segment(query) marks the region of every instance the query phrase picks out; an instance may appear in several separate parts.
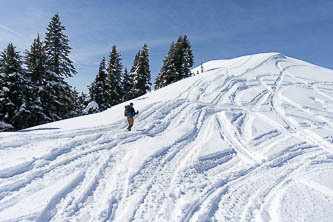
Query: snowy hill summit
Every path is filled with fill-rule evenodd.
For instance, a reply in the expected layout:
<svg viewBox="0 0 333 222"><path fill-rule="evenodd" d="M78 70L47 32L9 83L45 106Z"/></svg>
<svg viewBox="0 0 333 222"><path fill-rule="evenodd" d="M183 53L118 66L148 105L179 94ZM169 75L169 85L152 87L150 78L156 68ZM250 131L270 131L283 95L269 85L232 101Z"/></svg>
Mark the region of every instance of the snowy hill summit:
<svg viewBox="0 0 333 222"><path fill-rule="evenodd" d="M134 107L140 111L131 132L126 131L127 121L123 115L125 103L113 107L101 113L56 122L12 133L0 133L0 221L185 221L333 221L333 71L276 53L265 53L224 60L211 61L202 65L203 72L133 100ZM201 72L201 67L196 67L193 72Z"/></svg>

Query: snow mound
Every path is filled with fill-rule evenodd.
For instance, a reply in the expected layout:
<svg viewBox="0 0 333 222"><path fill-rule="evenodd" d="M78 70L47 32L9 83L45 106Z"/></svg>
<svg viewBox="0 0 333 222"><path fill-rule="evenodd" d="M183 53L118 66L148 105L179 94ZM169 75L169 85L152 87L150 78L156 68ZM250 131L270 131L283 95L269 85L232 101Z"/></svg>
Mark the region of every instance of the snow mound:
<svg viewBox="0 0 333 222"><path fill-rule="evenodd" d="M265 53L224 60L211 61L203 64L204 72L130 101L141 113L136 117L132 133L126 131L127 123L123 115L124 104L117 105L103 112L39 126L13 133L0 133L0 173L0 221L200 221L333 221L333 71L276 53ZM201 67L196 67L193 72L201 71Z"/></svg>

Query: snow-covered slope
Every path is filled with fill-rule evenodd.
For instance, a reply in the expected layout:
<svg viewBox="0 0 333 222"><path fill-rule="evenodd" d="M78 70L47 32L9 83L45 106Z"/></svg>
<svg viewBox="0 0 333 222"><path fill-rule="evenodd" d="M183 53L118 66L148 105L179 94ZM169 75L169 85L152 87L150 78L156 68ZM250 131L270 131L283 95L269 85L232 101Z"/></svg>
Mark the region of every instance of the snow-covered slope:
<svg viewBox="0 0 333 222"><path fill-rule="evenodd" d="M126 132L126 120L123 116L124 104L116 106L102 113L57 122L14 133L0 133L0 221L204 221L333 221L333 71L275 53L269 53L241 57L236 59L212 61L203 64L205 72L133 100L135 108L140 110L132 132Z"/></svg>

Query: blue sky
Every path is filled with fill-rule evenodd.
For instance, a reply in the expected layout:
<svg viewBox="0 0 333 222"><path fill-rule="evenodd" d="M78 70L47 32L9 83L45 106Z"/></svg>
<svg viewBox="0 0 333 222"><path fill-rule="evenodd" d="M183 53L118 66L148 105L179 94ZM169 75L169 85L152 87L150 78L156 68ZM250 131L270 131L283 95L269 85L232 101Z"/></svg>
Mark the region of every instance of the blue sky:
<svg viewBox="0 0 333 222"><path fill-rule="evenodd" d="M107 56L111 50L112 45L116 45L122 57L124 66L131 67L136 53L146 42L150 49L150 62L153 82L161 67L163 59L167 53L171 42L176 40L179 35L186 34L191 42L196 66L203 62L216 59L226 59L246 55L264 52L280 52L286 55L325 67L333 69L333 0L277 0L273 1L261 0L167 0L131 0L125 1L104 0L0 0L0 48L1 52L10 41L22 52L29 47L39 32L43 37L50 19L55 13L59 13L62 24L66 27L65 33L69 38L72 51L70 55L78 72L76 76L67 81L79 90L87 92L87 86L95 79L102 56Z"/></svg>

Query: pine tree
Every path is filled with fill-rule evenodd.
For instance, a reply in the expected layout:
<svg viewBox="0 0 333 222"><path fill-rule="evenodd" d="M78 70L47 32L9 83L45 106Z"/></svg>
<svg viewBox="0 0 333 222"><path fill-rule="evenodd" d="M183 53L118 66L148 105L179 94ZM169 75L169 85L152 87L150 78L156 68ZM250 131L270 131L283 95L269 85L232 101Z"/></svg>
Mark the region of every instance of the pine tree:
<svg viewBox="0 0 333 222"><path fill-rule="evenodd" d="M175 59L176 61L175 50L175 44L176 43L172 42L167 56L165 57L163 61L163 65L155 81L155 89L158 89L168 85L172 83L177 81L176 78L177 71L176 70L176 64Z"/></svg>
<svg viewBox="0 0 333 222"><path fill-rule="evenodd" d="M123 95L123 102L130 100L134 98L134 77L132 72L128 72L126 67L124 71L122 85L124 94Z"/></svg>
<svg viewBox="0 0 333 222"><path fill-rule="evenodd" d="M163 59L163 65L158 76L155 81L155 89L158 89L180 80L188 77L192 75L190 69L193 65L193 54L191 48L190 43L186 35L184 36L179 36L176 43L172 42L167 56Z"/></svg>
<svg viewBox="0 0 333 222"><path fill-rule="evenodd" d="M141 53L140 49L137 54L135 56L132 67L131 68L130 72L133 73L134 76L134 73L136 73L138 68L139 58Z"/></svg>
<svg viewBox="0 0 333 222"><path fill-rule="evenodd" d="M135 97L138 97L145 94L151 90L151 74L149 62L149 50L147 44L144 44L143 48L138 54L137 59L136 70L134 74L134 79Z"/></svg>
<svg viewBox="0 0 333 222"><path fill-rule="evenodd" d="M100 109L99 111L103 111L111 107L110 92L111 94L110 89L108 77L108 73L106 68L106 64L105 57L103 57L101 63L100 61L99 71L95 79L91 85L89 87L89 92L91 100L96 102L98 105Z"/></svg>
<svg viewBox="0 0 333 222"><path fill-rule="evenodd" d="M191 70L192 65L193 67L194 59L193 54L192 52L190 43L187 36L185 34L180 43L181 45L181 67L180 69L182 73L182 79L189 77L192 75Z"/></svg>
<svg viewBox="0 0 333 222"><path fill-rule="evenodd" d="M174 57L175 67L176 71L172 74L174 74L173 80L176 81L192 76L190 68L193 66L193 55L191 49L190 43L186 35L183 36L179 36L177 41L174 47Z"/></svg>
<svg viewBox="0 0 333 222"><path fill-rule="evenodd" d="M63 118L62 113L60 113L61 110L64 105L61 100L62 100L62 78L57 76L52 72L50 72L49 75L46 75L44 80L43 89L40 96L41 96L43 109L50 122L60 120Z"/></svg>
<svg viewBox="0 0 333 222"><path fill-rule="evenodd" d="M67 36L63 34L65 27L61 25L58 13L52 17L47 29L45 41L45 50L47 57L47 69L49 74L46 79L47 83L45 88L49 97L47 101L46 105L48 116L50 116L51 120L58 120L66 118L72 117L71 111L75 105L74 104L75 99L73 95L73 90L69 84L64 80L64 77L70 77L77 73L71 61L68 57L71 49L68 44L69 41Z"/></svg>
<svg viewBox="0 0 333 222"><path fill-rule="evenodd" d="M52 121L54 121L73 117L73 113L72 112L75 106L75 96L73 88L62 78L57 76L50 76L54 80L48 80L45 89L48 95L48 99L46 104L42 104L44 105L47 112L48 116L50 116Z"/></svg>
<svg viewBox="0 0 333 222"><path fill-rule="evenodd" d="M0 70L0 121L6 123L16 129L21 129L25 127L26 123L24 120L25 116L29 115L29 110L26 109L26 95L25 95L28 91L26 84L24 73L22 66L23 63L22 58L15 48L11 42L6 49L2 52L0 56L1 59Z"/></svg>
<svg viewBox="0 0 333 222"><path fill-rule="evenodd" d="M64 109L62 113L61 114L62 119L72 118L80 115L78 111L78 105L77 103L79 94L76 90L75 88L74 88L65 81L63 81L62 84L62 90L64 93L61 101L64 106L63 107Z"/></svg>
<svg viewBox="0 0 333 222"><path fill-rule="evenodd" d="M81 112L80 116L81 115L84 115L83 111L87 106L89 104L90 100L89 96L83 92L81 92L78 97L77 104L78 104L78 108Z"/></svg>
<svg viewBox="0 0 333 222"><path fill-rule="evenodd" d="M141 52L140 49L136 55L135 55L132 67L131 68L129 74L128 72L129 83L130 87L127 89L131 91L124 91L124 93L128 95L127 99L133 99L137 97L138 97L138 95L137 91L135 87L135 79L137 75L138 70L139 60ZM125 75L124 78L125 80ZM124 85L124 82L123 83Z"/></svg>
<svg viewBox="0 0 333 222"><path fill-rule="evenodd" d="M87 95L82 92L79 94L75 87L72 94L74 99L74 106L72 111L71 112L71 116L75 117L78 116L84 115L84 110L88 104L89 102Z"/></svg>
<svg viewBox="0 0 333 222"><path fill-rule="evenodd" d="M68 56L71 50L71 47L69 47L69 42L68 38L63 32L66 28L61 24L60 19L58 14L55 14L51 19L47 29L45 40L45 47L46 53L48 57L48 63L49 69L61 77L71 77L76 74L76 70Z"/></svg>
<svg viewBox="0 0 333 222"><path fill-rule="evenodd" d="M131 76L133 83L132 81L133 86L132 91L134 97L135 94L134 89L135 91L134 84L135 84L134 81L135 77L137 74L138 69L139 59L141 53L140 49L137 54L135 56L132 67L131 67L129 75Z"/></svg>
<svg viewBox="0 0 333 222"><path fill-rule="evenodd" d="M122 102L123 94L121 83L122 66L121 61L121 57L119 53L117 51L116 46L112 46L112 49L109 55L109 59L108 68L107 68L109 80L110 94L109 93L110 100L110 104L111 106L116 105Z"/></svg>
<svg viewBox="0 0 333 222"><path fill-rule="evenodd" d="M174 74L173 80L176 82L184 78L185 78L185 68L184 70L183 62L184 58L183 57L184 53L183 44L183 37L181 36L179 36L175 45L174 50L174 59L176 72L172 74Z"/></svg>
<svg viewBox="0 0 333 222"><path fill-rule="evenodd" d="M25 59L25 63L27 67L27 71L30 78L34 84L38 85L42 85L45 74L47 70L46 64L47 60L47 56L44 49L43 44L43 43L40 39L39 33L36 39L34 39L33 43L31 46L30 51L26 51L25 54L26 54Z"/></svg>
<svg viewBox="0 0 333 222"><path fill-rule="evenodd" d="M50 117L48 117L45 111L49 96L45 89L47 75L49 75L46 64L47 62L47 56L43 47L43 43L38 35L31 46L30 51L26 51L25 59L27 80L29 84L28 98L27 104L28 108L29 106L30 114L27 121L30 121L30 126L37 125L51 121Z"/></svg>

